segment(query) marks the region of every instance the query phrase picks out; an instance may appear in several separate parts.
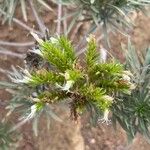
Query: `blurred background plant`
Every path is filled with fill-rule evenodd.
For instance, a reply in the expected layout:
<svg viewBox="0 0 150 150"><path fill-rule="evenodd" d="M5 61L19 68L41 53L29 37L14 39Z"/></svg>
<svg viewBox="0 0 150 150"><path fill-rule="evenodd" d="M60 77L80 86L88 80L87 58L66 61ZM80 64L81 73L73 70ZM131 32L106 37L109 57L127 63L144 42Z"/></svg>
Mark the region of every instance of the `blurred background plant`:
<svg viewBox="0 0 150 150"><path fill-rule="evenodd" d="M29 1L27 0L1 0L0 3L0 17L4 18L3 19L2 23L4 24L7 20L9 22L9 26L11 24L12 20L13 16L14 17L16 10L17 7L20 7L21 9L23 18L26 23L28 19L27 15L28 17L28 13L27 11L29 3L31 3L30 0ZM42 6L51 11L53 11L51 7L47 4L45 0L31 0L33 4L31 5L34 5L34 8L41 7ZM39 9L41 8L37 8Z"/></svg>
<svg viewBox="0 0 150 150"><path fill-rule="evenodd" d="M150 133L149 129L150 125L150 115L149 117L150 111L150 48L147 49L138 53L135 49L133 45L132 46L129 40L128 45L128 49L127 51L123 45L124 54L126 55L126 64L125 62L126 68L127 68L132 72L134 76L133 81L136 85L136 88L132 91L131 95L123 95L119 96L120 100L116 101L115 105L112 107L113 111L113 115L112 119L115 126L117 120L122 127L127 133L127 134L129 141L133 141L132 140L138 132L139 133L143 135L150 141ZM124 100L122 102L121 98L122 99Z"/></svg>
<svg viewBox="0 0 150 150"><path fill-rule="evenodd" d="M13 150L17 147L17 141L19 137L19 134L15 131L10 131L12 127L11 124L13 123L8 123L0 122L0 149L3 150L7 150L11 148Z"/></svg>
<svg viewBox="0 0 150 150"><path fill-rule="evenodd" d="M131 29L134 25L133 21L130 18L132 14L133 13L139 11L144 12L145 15L147 11L145 6L150 6L150 1L146 0L96 0L75 0L77 1L71 0L57 0L57 2L67 6L71 10L75 10L68 15L68 14L62 18L62 20L67 18L68 17L72 16L72 20L66 32L67 33L71 32L70 31L77 22L87 22L92 25L91 26L88 31L87 34L91 33L92 32L98 27L105 36L105 39L106 43L105 48L106 48L110 47L109 38L109 32L117 31L123 34L123 35L127 35L127 30Z"/></svg>

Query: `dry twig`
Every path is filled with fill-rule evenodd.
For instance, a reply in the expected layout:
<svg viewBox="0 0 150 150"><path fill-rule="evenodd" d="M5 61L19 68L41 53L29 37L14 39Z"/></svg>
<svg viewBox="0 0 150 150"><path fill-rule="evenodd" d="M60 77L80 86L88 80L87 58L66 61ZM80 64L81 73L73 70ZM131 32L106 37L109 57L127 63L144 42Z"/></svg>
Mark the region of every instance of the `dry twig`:
<svg viewBox="0 0 150 150"><path fill-rule="evenodd" d="M33 0L28 0L31 8L34 16L39 27L39 29L44 36L45 34L45 32L47 28L46 27L41 19L38 14L36 10L34 5Z"/></svg>
<svg viewBox="0 0 150 150"><path fill-rule="evenodd" d="M62 10L62 4L60 4L62 3L58 4L58 14L57 21L58 19L57 25L57 29L56 30L58 31L56 31L59 36L61 32L61 24Z"/></svg>
<svg viewBox="0 0 150 150"><path fill-rule="evenodd" d="M24 47L33 46L34 44L34 42L27 42L21 43L13 42L1 41L0 39L0 45L10 46L19 47Z"/></svg>

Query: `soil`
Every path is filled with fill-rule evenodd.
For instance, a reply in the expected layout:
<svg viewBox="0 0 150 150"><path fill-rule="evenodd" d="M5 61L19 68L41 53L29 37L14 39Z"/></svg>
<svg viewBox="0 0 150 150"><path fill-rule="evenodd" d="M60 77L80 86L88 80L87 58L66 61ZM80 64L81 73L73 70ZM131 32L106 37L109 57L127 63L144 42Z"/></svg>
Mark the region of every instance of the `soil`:
<svg viewBox="0 0 150 150"><path fill-rule="evenodd" d="M50 130L46 128L46 122L44 116L40 121L40 125L39 136L35 137L33 134L32 128L30 123L23 126L18 130L22 133L22 137L19 142L18 150L84 150L82 149L89 150L150 150L150 145L142 136L138 135L131 144L128 144L126 136L123 130L119 126L116 132L111 125L100 124L95 127L90 126L90 125L84 117L82 117L80 123L76 124L69 119L68 110L66 110L60 113L61 117L65 120L64 123L59 123L51 120ZM142 50L150 45L150 18L144 16L138 13L134 20L136 25L131 33L131 39L134 44L138 50ZM25 42L34 40L29 34L30 33L14 23L11 28L7 25L0 25L0 40L8 41L13 42ZM112 52L120 59L123 60L123 55L120 50L121 42L127 43L127 39L119 34L115 35L111 35ZM23 60L5 55L0 54L0 68L10 70L12 65L23 65ZM55 31L56 22L55 21L56 15L51 15L47 12L41 12L41 16L44 18L44 22L51 31ZM1 51L3 48L23 54L31 47L16 47L2 46ZM0 100L8 103L10 96L5 90L0 90ZM31 13L28 19L28 25L37 29L36 22L34 18ZM0 118L3 119L6 112L5 107L0 105ZM8 80L7 76L4 73L0 72L0 80ZM81 29L85 30L85 28L82 24L76 34L76 36L78 33L81 37ZM17 18L22 20L19 9L17 13ZM17 116L13 116L11 120L15 121L17 120Z"/></svg>

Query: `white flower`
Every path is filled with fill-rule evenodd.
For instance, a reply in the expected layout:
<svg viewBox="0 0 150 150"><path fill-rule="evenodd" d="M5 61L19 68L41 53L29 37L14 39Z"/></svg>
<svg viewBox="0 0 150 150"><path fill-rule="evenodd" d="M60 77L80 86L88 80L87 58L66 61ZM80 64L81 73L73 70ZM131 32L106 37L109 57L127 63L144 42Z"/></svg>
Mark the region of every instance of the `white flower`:
<svg viewBox="0 0 150 150"><path fill-rule="evenodd" d="M124 80L130 82L131 79L128 75L124 74L122 76L123 81Z"/></svg>
<svg viewBox="0 0 150 150"><path fill-rule="evenodd" d="M11 75L9 75L9 78L15 83L30 83L28 82L32 81L32 76L28 71L27 69L23 70L22 68L23 72L22 70L23 73L22 77L14 76L14 77Z"/></svg>
<svg viewBox="0 0 150 150"><path fill-rule="evenodd" d="M36 115L37 109L37 105L35 104L31 106L31 111L29 115L25 117L23 117L19 119L20 121L17 125L13 127L10 131L13 131L17 129L24 124L30 120Z"/></svg>
<svg viewBox="0 0 150 150"><path fill-rule="evenodd" d="M26 121L25 120L27 121L33 118L35 115L37 111L37 103L36 103L30 107L31 110L30 113L26 116L19 119L20 120Z"/></svg>
<svg viewBox="0 0 150 150"><path fill-rule="evenodd" d="M66 80L69 80L70 79L70 75L68 71L64 72L66 73L58 73L61 75L64 77L65 77Z"/></svg>
<svg viewBox="0 0 150 150"><path fill-rule="evenodd" d="M27 83L31 81L32 80L32 76L26 68L24 71L23 69L24 76L23 74L23 79L18 80L18 82L23 83Z"/></svg>
<svg viewBox="0 0 150 150"><path fill-rule="evenodd" d="M32 79L27 76L23 76L23 79L17 80L15 80L19 83L29 83L31 80Z"/></svg>
<svg viewBox="0 0 150 150"><path fill-rule="evenodd" d="M68 90L73 86L74 82L75 81L70 80L66 82L66 83L62 88L62 90L66 91L70 91Z"/></svg>
<svg viewBox="0 0 150 150"><path fill-rule="evenodd" d="M114 98L108 95L104 95L103 98L104 99L111 102L115 99Z"/></svg>
<svg viewBox="0 0 150 150"><path fill-rule="evenodd" d="M92 5L95 1L96 0L90 0L90 1Z"/></svg>
<svg viewBox="0 0 150 150"><path fill-rule="evenodd" d="M28 50L31 52L37 54L41 56L43 56L43 54L41 50L39 49L31 49L33 50Z"/></svg>
<svg viewBox="0 0 150 150"><path fill-rule="evenodd" d="M88 42L90 42L90 37L87 37L86 40Z"/></svg>
<svg viewBox="0 0 150 150"><path fill-rule="evenodd" d="M43 43L43 40L39 38L37 34L33 32L30 32L30 33L40 45L41 44Z"/></svg>
<svg viewBox="0 0 150 150"><path fill-rule="evenodd" d="M107 50L102 47L100 50L101 52L100 51L101 62L106 62L107 56Z"/></svg>
<svg viewBox="0 0 150 150"><path fill-rule="evenodd" d="M95 36L91 34L86 38L86 40L88 43L92 40L95 40Z"/></svg>
<svg viewBox="0 0 150 150"><path fill-rule="evenodd" d="M65 74L60 73L61 75L65 77L66 83L62 86L61 86L57 84L56 85L57 87L62 89L64 91L69 91L70 87L71 89L74 83L74 79L73 81L70 77L70 75L68 71L66 71Z"/></svg>
<svg viewBox="0 0 150 150"><path fill-rule="evenodd" d="M136 88L135 84L131 83L129 83L130 87L130 90L134 90Z"/></svg>
<svg viewBox="0 0 150 150"><path fill-rule="evenodd" d="M122 78L124 80L130 82L131 81L131 77L133 77L133 74L129 71L123 71Z"/></svg>
<svg viewBox="0 0 150 150"><path fill-rule="evenodd" d="M40 102L40 99L38 98L32 98L31 97L32 101L36 102Z"/></svg>
<svg viewBox="0 0 150 150"><path fill-rule="evenodd" d="M111 122L111 119L110 121L108 117L109 115L109 110L107 108L104 112L104 114L103 118L98 120L98 122L106 123L108 126Z"/></svg>
<svg viewBox="0 0 150 150"><path fill-rule="evenodd" d="M130 82L132 77L134 77L132 73L129 71L123 71L122 78L123 80L127 81L127 83L129 86L130 90L132 90L136 88L135 84L134 84Z"/></svg>
<svg viewBox="0 0 150 150"><path fill-rule="evenodd" d="M131 77L133 77L133 74L129 71L123 71L123 74L125 74Z"/></svg>
<svg viewBox="0 0 150 150"><path fill-rule="evenodd" d="M28 117L29 118L33 118L36 113L37 109L37 105L35 104L31 106L31 112Z"/></svg>
<svg viewBox="0 0 150 150"><path fill-rule="evenodd" d="M66 71L64 75L65 79L68 80L70 79L70 74Z"/></svg>
<svg viewBox="0 0 150 150"><path fill-rule="evenodd" d="M51 36L50 40L53 44L58 43L58 40L56 38L52 37Z"/></svg>
<svg viewBox="0 0 150 150"><path fill-rule="evenodd" d="M69 80L65 83L67 84L65 84L62 86L61 86L57 84L55 85L59 88L61 88L61 90L65 91L69 91L69 89L73 86L74 82L73 80Z"/></svg>
<svg viewBox="0 0 150 150"><path fill-rule="evenodd" d="M28 70L26 69L23 70L22 68L24 74L30 77L32 77Z"/></svg>

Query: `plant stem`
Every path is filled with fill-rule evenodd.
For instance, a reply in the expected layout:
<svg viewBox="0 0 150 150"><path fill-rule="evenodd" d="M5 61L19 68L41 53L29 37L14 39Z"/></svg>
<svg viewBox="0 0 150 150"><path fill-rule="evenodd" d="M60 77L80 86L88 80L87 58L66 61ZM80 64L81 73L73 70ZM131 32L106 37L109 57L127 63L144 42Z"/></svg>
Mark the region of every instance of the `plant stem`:
<svg viewBox="0 0 150 150"><path fill-rule="evenodd" d="M15 18L13 18L12 21L14 22L25 29L31 32L31 31L41 35L41 32L37 31L30 27L25 24L19 20ZM6 13L0 8L0 13L7 16L11 16L10 15Z"/></svg>
<svg viewBox="0 0 150 150"><path fill-rule="evenodd" d="M4 50L0 50L0 54L7 55L12 57L16 57L20 59L23 59L24 58L23 54L18 54L20 53L13 52L4 48L0 47L0 48Z"/></svg>
<svg viewBox="0 0 150 150"><path fill-rule="evenodd" d="M33 46L34 44L34 42L27 42L21 43L13 42L1 41L0 39L0 45L10 46L19 47L24 47Z"/></svg>
<svg viewBox="0 0 150 150"><path fill-rule="evenodd" d="M43 35L45 35L46 27L41 19L38 14L36 10L34 5L33 0L28 0L31 8L34 16L39 27L39 29Z"/></svg>
<svg viewBox="0 0 150 150"><path fill-rule="evenodd" d="M56 30L58 35L60 35L61 29L61 24L62 10L62 4L59 3L58 6L58 12L57 21L58 19L57 25L57 29Z"/></svg>

